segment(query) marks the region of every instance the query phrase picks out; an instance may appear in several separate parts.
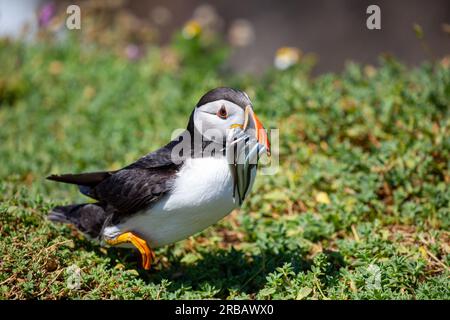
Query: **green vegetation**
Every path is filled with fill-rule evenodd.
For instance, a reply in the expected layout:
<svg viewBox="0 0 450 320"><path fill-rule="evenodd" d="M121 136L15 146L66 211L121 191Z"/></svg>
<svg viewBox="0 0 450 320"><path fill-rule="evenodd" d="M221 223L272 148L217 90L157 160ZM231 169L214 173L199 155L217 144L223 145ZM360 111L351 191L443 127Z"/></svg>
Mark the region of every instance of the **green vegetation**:
<svg viewBox="0 0 450 320"><path fill-rule="evenodd" d="M411 69L388 57L381 58L378 67L349 64L342 74L326 74L313 79L309 74L313 63L305 56L297 66L284 71L269 70L262 78L226 74L220 67L227 49L214 50L201 44L179 38L172 48L151 47L139 61L129 61L105 50L89 46L79 47L76 42L24 44L0 41L0 298L167 299L185 298L264 299L449 299L450 156L450 68L448 59ZM193 107L201 95L209 89L222 85L244 89L252 98L259 116L266 126L280 129L280 171L274 176L259 176L252 195L240 210L196 236L156 251L157 262L149 273L141 270L135 252L113 248L106 250L91 243L69 226L51 224L45 218L51 206L87 200L73 187L43 180L47 174L119 168L167 142L175 128L184 128ZM82 269L80 289L67 288L72 264Z"/></svg>

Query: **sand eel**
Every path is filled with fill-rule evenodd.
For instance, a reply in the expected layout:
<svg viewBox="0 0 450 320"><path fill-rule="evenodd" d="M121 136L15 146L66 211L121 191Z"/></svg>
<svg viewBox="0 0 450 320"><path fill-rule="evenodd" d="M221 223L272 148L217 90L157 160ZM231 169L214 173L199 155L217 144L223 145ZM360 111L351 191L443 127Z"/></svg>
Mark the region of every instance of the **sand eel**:
<svg viewBox="0 0 450 320"><path fill-rule="evenodd" d="M241 91L229 88L216 88L205 94L200 100L191 114L187 128L180 136L161 148L141 158L135 162L119 170L76 174L52 175L47 178L54 181L78 185L80 192L97 202L54 207L48 217L52 221L72 224L89 238L98 240L103 244L137 248L141 255L143 268L148 270L154 258L153 248L170 244L188 237L215 223L241 204L252 188L260 155L265 152L269 154L270 148L267 135L261 123L254 112L252 104L247 94Z"/></svg>

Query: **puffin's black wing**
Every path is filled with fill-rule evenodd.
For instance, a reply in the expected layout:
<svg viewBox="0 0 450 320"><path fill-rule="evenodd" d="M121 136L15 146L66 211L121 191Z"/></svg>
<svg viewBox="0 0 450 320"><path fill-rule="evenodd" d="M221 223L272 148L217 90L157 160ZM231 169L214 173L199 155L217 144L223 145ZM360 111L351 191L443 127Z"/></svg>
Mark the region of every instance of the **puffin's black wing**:
<svg viewBox="0 0 450 320"><path fill-rule="evenodd" d="M137 161L117 171L86 173L82 174L54 175L48 177L48 179L61 182L76 184L78 185L82 193L101 202L112 206L119 215L124 214L124 215L133 213L148 207L154 202L170 190L172 186L180 165L172 162L171 157L171 151L178 141L172 141L171 143L143 157Z"/></svg>
<svg viewBox="0 0 450 320"><path fill-rule="evenodd" d="M161 166L161 167L146 169L140 168L124 169L117 172L97 185L93 190L97 199L102 202L105 202L115 208L119 214L130 214L149 207L154 202L171 190L176 174L178 171L178 166L174 165Z"/></svg>

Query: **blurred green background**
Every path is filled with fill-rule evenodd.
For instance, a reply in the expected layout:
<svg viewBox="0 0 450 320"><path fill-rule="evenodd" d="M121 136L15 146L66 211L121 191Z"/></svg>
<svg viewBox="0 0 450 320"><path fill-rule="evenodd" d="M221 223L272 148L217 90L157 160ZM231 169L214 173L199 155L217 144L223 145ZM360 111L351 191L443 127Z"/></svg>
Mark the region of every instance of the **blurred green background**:
<svg viewBox="0 0 450 320"><path fill-rule="evenodd" d="M65 9L57 6L40 8L38 15L42 20L33 39L0 39L0 299L59 299L63 298L148 299L203 298L244 299L450 299L449 247L450 197L449 151L450 57L443 55L412 68L388 54L381 54L376 64L347 63L342 72L311 76L318 58L294 48L287 49L289 67L282 70L268 65L259 76L234 71L228 66L233 49L220 33L212 32L197 21L190 21L171 36L167 44L158 44L150 27L137 23L133 15L119 6L95 4L82 9L82 30L64 31ZM200 234L157 251L157 263L149 273L141 270L134 252L112 248L107 250L91 243L69 226L52 225L44 218L52 206L85 200L74 187L44 181L47 174L119 168L169 141L172 131L186 126L190 112L203 93L217 86L238 87L249 94L265 127L280 129L280 171L275 176L259 176L252 194L241 209ZM81 269L80 288L69 288L72 265ZM51 13L47 19L42 18L44 8ZM282 49L274 58L284 55ZM419 25L416 30L421 41Z"/></svg>

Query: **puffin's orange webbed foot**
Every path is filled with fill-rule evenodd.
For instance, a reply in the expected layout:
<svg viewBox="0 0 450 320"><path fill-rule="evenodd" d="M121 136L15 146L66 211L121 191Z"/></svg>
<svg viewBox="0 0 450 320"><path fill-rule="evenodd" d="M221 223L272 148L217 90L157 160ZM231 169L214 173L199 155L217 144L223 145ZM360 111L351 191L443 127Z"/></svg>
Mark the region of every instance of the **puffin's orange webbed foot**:
<svg viewBox="0 0 450 320"><path fill-rule="evenodd" d="M130 243L134 245L139 251L141 255L142 261L142 266L145 270L149 270L153 261L155 257L154 253L148 245L146 241L137 236L131 232L126 232L113 239L106 240L106 243L110 245L115 245L123 243Z"/></svg>

